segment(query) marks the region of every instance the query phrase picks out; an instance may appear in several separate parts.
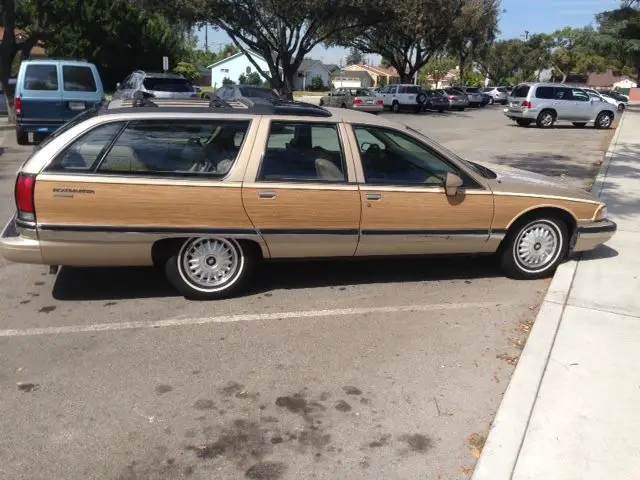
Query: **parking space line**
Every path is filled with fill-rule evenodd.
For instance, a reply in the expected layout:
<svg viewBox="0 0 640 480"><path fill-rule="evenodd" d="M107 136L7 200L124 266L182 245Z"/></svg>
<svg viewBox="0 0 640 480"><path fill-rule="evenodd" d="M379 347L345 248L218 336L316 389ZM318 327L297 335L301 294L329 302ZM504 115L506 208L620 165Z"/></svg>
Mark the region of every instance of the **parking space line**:
<svg viewBox="0 0 640 480"><path fill-rule="evenodd" d="M495 308L499 303L495 302L469 302L434 304L388 306L380 307L298 311L254 314L248 314L208 317L175 318L148 322L141 321L87 325L75 325L52 327L0 330L0 337L13 337L36 336L81 333L138 329L158 328L223 323L276 320L284 319L329 317L340 316L353 316L380 313L426 312L440 310L481 309ZM504 306L509 304L501 303L498 306Z"/></svg>

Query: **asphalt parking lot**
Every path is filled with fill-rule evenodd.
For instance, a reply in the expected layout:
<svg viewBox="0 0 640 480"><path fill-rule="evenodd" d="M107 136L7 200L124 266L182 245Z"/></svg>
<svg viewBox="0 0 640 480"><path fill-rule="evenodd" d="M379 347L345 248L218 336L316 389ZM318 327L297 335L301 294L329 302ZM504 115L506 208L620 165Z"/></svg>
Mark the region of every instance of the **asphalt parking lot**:
<svg viewBox="0 0 640 480"><path fill-rule="evenodd" d="M548 282L516 282L503 277L490 258L272 264L262 271L254 289L244 297L216 302L188 302L177 296L160 276L148 269L61 270L55 278L44 267L0 263L0 413L4 422L0 442L0 478L23 479L309 479L468 479ZM612 131L517 128L497 108L457 113L385 114L420 130L466 158L507 164L567 178L580 186L592 179ZM13 210L13 175L31 149L16 146L12 129L4 128L0 158L0 214L7 219Z"/></svg>

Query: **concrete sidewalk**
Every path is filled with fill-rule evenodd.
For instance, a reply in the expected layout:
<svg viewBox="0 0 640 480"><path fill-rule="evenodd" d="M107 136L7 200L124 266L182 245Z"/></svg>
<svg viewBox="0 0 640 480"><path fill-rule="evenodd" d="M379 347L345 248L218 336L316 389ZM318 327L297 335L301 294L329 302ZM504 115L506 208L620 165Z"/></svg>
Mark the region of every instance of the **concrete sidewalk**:
<svg viewBox="0 0 640 480"><path fill-rule="evenodd" d="M474 473L473 480L634 480L640 478L640 113L634 107L623 116L592 191L608 204L609 217L618 224L618 232L606 245L562 265L557 271L501 405Z"/></svg>

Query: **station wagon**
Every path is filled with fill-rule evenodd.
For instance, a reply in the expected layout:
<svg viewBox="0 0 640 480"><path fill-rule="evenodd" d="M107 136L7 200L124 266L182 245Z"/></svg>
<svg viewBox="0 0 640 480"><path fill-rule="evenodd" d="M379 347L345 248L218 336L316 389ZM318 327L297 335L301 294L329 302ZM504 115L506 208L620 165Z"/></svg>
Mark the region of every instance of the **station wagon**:
<svg viewBox="0 0 640 480"><path fill-rule="evenodd" d="M616 229L601 201L554 179L496 165L484 165L462 159L415 130L377 116L345 109L325 108L301 103L252 99L233 102L161 100L135 94L132 101L110 101L81 114L44 141L18 171L15 188L16 213L2 232L0 250L9 261L56 266L106 267L159 265L175 288L188 298L213 299L236 294L247 284L252 268L264 259L348 257L441 254L494 254L508 276L524 279L548 277L570 252L589 250L608 240Z"/></svg>

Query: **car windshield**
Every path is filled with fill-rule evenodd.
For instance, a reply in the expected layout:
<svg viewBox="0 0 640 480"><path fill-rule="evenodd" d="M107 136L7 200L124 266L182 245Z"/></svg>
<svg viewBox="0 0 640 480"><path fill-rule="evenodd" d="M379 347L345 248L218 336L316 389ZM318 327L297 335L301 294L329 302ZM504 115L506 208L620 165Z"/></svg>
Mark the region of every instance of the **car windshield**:
<svg viewBox="0 0 640 480"><path fill-rule="evenodd" d="M150 91L157 91L179 93L194 92L194 89L192 85L188 80L180 78L152 77L148 77L144 79L143 84L146 89Z"/></svg>
<svg viewBox="0 0 640 480"><path fill-rule="evenodd" d="M244 97L253 98L259 98L271 100L278 100L279 96L271 90L266 88L252 87L241 86L239 88L241 93Z"/></svg>

